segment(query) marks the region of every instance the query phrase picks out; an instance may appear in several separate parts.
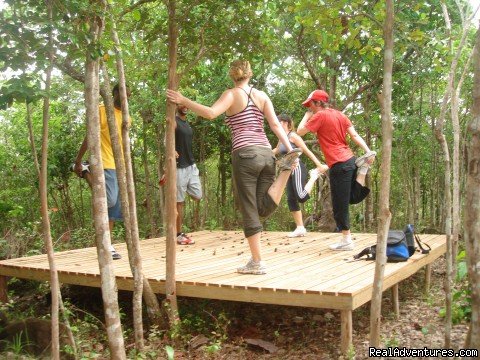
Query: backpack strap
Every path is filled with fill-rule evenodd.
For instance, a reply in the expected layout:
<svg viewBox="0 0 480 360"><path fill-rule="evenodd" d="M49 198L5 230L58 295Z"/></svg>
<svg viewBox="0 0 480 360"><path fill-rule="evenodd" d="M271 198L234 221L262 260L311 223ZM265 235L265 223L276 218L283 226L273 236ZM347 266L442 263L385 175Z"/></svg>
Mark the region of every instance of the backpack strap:
<svg viewBox="0 0 480 360"><path fill-rule="evenodd" d="M427 254L431 251L431 247L427 244L422 242L417 234L415 234L415 239L420 249L422 254ZM427 247L428 249L424 248Z"/></svg>
<svg viewBox="0 0 480 360"><path fill-rule="evenodd" d="M366 255L367 256L366 260L370 260L372 254L371 247L364 248L361 252L356 255L353 256L354 259L357 260Z"/></svg>

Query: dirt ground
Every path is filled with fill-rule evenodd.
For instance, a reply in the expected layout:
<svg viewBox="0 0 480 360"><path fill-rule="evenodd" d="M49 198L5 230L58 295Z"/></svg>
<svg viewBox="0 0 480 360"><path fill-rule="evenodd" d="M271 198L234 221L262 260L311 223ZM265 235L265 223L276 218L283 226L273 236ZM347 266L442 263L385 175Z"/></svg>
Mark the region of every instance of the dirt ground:
<svg viewBox="0 0 480 360"><path fill-rule="evenodd" d="M353 347L347 355L340 354L340 312L331 310L323 310L290 306L281 306L186 298L179 298L179 307L182 324L173 338L163 331L150 331L146 343L147 359L167 359L165 347L170 345L174 350L174 359L230 359L234 360L273 359L303 360L318 359L368 359L369 316L370 302L353 312ZM424 295L424 270L420 271L400 284L400 318L396 319L393 313L390 291L385 292L383 301L381 336L383 347L432 348L444 348L444 323L439 314L444 304L443 281L445 273L445 264L442 257L432 265L431 291ZM72 308L81 309L79 313L90 314L100 320L103 315L101 295L99 289L76 287L63 292ZM90 335L84 333L81 342L85 348L96 348L95 354L90 351L82 354L84 359L108 359L107 346L105 340L98 340L98 329ZM119 292L124 317L122 321L124 330L131 327L131 292ZM452 328L452 347L457 350L463 347L468 328L467 324L458 324ZM31 311L32 297L28 296L16 306L25 307L25 311ZM126 342L127 349L133 349L132 332L130 328ZM20 292L21 283L16 285L16 293ZM44 306L43 311L49 313L48 306ZM92 342L84 339L91 335Z"/></svg>
<svg viewBox="0 0 480 360"><path fill-rule="evenodd" d="M231 322L228 328L228 339L222 343L220 350L210 356L205 350L205 345L194 348L201 340L194 338L188 351L175 351L176 359L203 359L207 358L244 360L251 359L287 359L291 360L328 359L368 359L370 302L353 312L353 349L346 356L339 353L340 339L339 312L335 311L279 306L214 301L209 303L203 311L215 312L221 309L228 313ZM401 283L399 287L400 301L400 319L396 319L393 313L390 290L384 294L382 313L382 342L384 347L431 348L444 348L444 319L438 315L444 304L443 282L445 273L445 264L443 258L432 265L431 289L428 295L424 295L424 270L419 272ZM457 350L463 347L468 328L466 324L454 325L452 332L452 347ZM182 301L180 306L190 306L199 300Z"/></svg>

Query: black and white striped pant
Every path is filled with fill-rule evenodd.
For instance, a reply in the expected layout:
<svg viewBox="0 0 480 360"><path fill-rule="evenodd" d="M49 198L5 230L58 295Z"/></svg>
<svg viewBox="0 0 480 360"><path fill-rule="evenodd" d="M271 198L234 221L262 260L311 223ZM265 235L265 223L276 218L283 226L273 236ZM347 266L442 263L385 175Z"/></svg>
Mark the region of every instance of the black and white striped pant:
<svg viewBox="0 0 480 360"><path fill-rule="evenodd" d="M288 206L290 211L299 211L300 209L299 203L302 203L308 200L310 197L305 188L307 182L308 174L305 164L299 160L299 165L295 168L290 177L288 181L286 186L287 192L287 200Z"/></svg>

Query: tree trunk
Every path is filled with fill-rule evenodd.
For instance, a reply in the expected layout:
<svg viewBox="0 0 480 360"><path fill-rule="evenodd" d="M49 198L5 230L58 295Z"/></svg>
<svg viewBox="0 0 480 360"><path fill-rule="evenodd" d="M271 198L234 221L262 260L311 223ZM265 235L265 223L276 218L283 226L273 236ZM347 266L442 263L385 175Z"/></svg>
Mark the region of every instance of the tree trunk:
<svg viewBox="0 0 480 360"><path fill-rule="evenodd" d="M92 187L93 215L100 273L102 294L108 341L112 359L126 359L122 328L119 314L118 295L111 255L109 247L111 243L107 211L107 205L104 174L101 156L98 96L99 92L99 58L92 53L89 48L86 55L85 76L85 100L87 124L87 133L88 149L90 153L90 169L92 176ZM99 24L103 24L103 20L94 15L89 19L90 31L90 39L93 44L97 43L102 31Z"/></svg>
<svg viewBox="0 0 480 360"><path fill-rule="evenodd" d="M480 257L480 178L480 72L480 26L476 34L476 41L473 58L474 68L474 77L472 119L468 127L471 137L468 147L468 164L466 190L464 213L465 215L465 238L468 272L471 291L471 309L472 311L469 332L465 347L470 348L480 349L480 273L479 269Z"/></svg>
<svg viewBox="0 0 480 360"><path fill-rule="evenodd" d="M445 164L444 194L445 224L445 231L447 239L447 248L446 255L447 275L445 279L446 306L445 323L445 348L451 348L452 306L452 298L451 287L452 279L454 275L452 271L453 254L452 247L452 213L451 170L449 150L445 135L443 133L449 97L451 97L454 89L454 81L459 59L465 43L469 25L469 21L466 27L465 27L455 55L452 60L448 81L443 99L439 117L435 129L435 134L443 152ZM453 43L450 20L445 0L441 4L443 12L450 44Z"/></svg>
<svg viewBox="0 0 480 360"><path fill-rule="evenodd" d="M177 214L176 205L176 170L175 147L175 105L167 100L166 113L167 122L166 141L166 170L167 174L166 193L166 225L167 229L166 244L166 299L168 306L167 308L171 325L176 324L179 319L176 292L175 274L176 252L176 218ZM178 85L177 80L176 68L177 64L177 44L178 34L176 14L176 0L168 0L168 51L169 61L168 84L169 89L176 90Z"/></svg>
<svg viewBox="0 0 480 360"><path fill-rule="evenodd" d="M145 180L145 202L147 217L149 224L149 237L154 238L158 236L155 222L154 213L154 201L151 200L154 199L154 192L152 187L151 178L148 161L148 148L146 139L148 135L148 125L151 121L151 119L147 119L146 115L142 115L143 123L143 155L142 157L144 170Z"/></svg>
<svg viewBox="0 0 480 360"><path fill-rule="evenodd" d="M134 232L132 228L132 216L127 183L128 183L126 171L126 155L122 150L122 145L119 138L119 130L116 123L115 117L113 100L109 93L111 93L110 82L106 66L102 62L102 69L104 80L102 87L102 91L105 95L104 100L111 143L114 157L121 202L121 207L125 228L125 238L127 246L130 268L132 272L134 280L133 309L134 334L136 349L140 351L143 349L143 335L142 304L141 299L143 287L143 282L141 258L139 254L139 249L135 247L133 237ZM122 137L126 134L122 131ZM125 126L126 125L122 124L122 130ZM122 110L122 117L125 116ZM130 119L127 113L127 119Z"/></svg>
<svg viewBox="0 0 480 360"><path fill-rule="evenodd" d="M142 351L144 346L142 312L142 296L144 289L153 293L148 283L148 280L144 280L142 260L140 250L135 189L130 147L129 126L130 128L129 118L130 120L125 77L124 68L121 50L121 46L116 29L116 21L113 16L109 7L111 26L111 38L115 45L117 74L118 74L122 116L122 144L124 160L126 181L126 186L128 201L124 204L129 206L124 209L129 212L128 221L125 217L126 234L130 232L131 243L129 249L129 257L130 265L134 279L133 313L134 317L135 341L137 350ZM120 179L124 179L124 174L120 174ZM119 158L119 162L122 162L122 158ZM112 120L112 124L116 123ZM118 151L118 155L122 154Z"/></svg>
<svg viewBox="0 0 480 360"><path fill-rule="evenodd" d="M374 209L373 204L374 204L372 196L368 196L365 200L365 229L366 231L370 231L373 227L374 217L374 212L373 214ZM372 137L370 132L367 128L366 135L366 142L369 147L371 146L371 139ZM366 179L366 187L370 188L371 190L372 185L371 176L367 176ZM370 118L369 114L367 118Z"/></svg>
<svg viewBox="0 0 480 360"><path fill-rule="evenodd" d="M377 244L377 251L375 271L372 292L370 323L370 346L376 347L380 346L381 304L382 296L384 271L386 260L386 249L387 235L390 225L391 217L391 213L389 209L390 193L390 179L393 125L391 116L392 102L392 86L393 52L394 43L393 36L394 14L394 4L393 0L386 0L386 16L384 26L384 37L385 38L383 92L378 97L380 103L382 119L382 147L380 197L379 202L380 206L379 210Z"/></svg>
<svg viewBox="0 0 480 360"><path fill-rule="evenodd" d="M461 132L459 118L459 106L460 92L462 88L464 80L469 69L473 54L473 50L465 66L460 79L455 90L452 95L451 108L451 113L453 129L453 136L454 142L453 146L452 167L453 172L452 177L452 186L453 184L452 193L452 253L453 265L452 270L453 274L456 274L456 261L458 250L458 244L460 229L460 220L461 216L460 205L460 182L461 184L460 175L460 136Z"/></svg>
<svg viewBox="0 0 480 360"><path fill-rule="evenodd" d="M50 270L51 302L51 337L52 341L51 350L51 355L54 360L60 359L59 330L59 306L60 286L55 261L53 243L52 241L48 206L47 171L48 149L48 137L49 131L48 126L49 118L51 77L53 66L53 36L52 29L50 27L48 45L48 58L49 64L46 72L45 91L46 95L43 102L43 127L41 157L41 165L39 175L39 184L43 234ZM48 23L52 25L53 10L53 5L51 0L47 1Z"/></svg>

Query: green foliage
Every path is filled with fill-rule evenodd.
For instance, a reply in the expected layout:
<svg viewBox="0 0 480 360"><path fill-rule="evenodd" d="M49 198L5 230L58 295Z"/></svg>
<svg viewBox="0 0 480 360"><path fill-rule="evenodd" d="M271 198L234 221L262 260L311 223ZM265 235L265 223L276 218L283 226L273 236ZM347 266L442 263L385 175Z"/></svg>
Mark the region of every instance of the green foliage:
<svg viewBox="0 0 480 360"><path fill-rule="evenodd" d="M169 360L173 360L174 358L174 350L171 346L167 345L165 347L165 351L167 355L167 359Z"/></svg>
<svg viewBox="0 0 480 360"><path fill-rule="evenodd" d="M4 347L7 352L11 352L17 356L26 353L28 346L32 345L28 338L28 334L24 334L23 331L22 331L17 334L16 334L11 342L6 341L2 340L5 344L4 343Z"/></svg>
<svg viewBox="0 0 480 360"><path fill-rule="evenodd" d="M470 320L472 310L471 287L467 280L467 265L465 256L466 256L465 250L462 250L457 256L457 273L455 279L455 285L452 295L452 322L455 324ZM440 316L444 317L446 312L445 308L440 309Z"/></svg>

